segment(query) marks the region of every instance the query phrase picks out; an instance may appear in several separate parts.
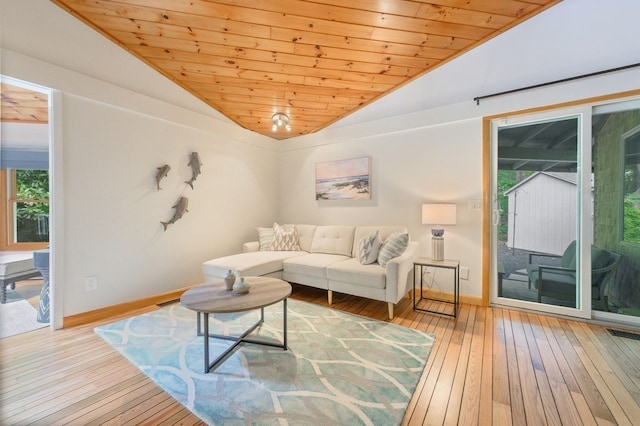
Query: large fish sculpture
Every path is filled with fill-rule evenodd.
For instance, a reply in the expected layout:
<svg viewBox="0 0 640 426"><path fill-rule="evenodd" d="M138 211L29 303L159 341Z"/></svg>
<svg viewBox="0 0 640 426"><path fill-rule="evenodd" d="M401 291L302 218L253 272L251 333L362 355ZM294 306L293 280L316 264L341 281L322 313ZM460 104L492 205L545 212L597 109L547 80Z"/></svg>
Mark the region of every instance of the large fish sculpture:
<svg viewBox="0 0 640 426"><path fill-rule="evenodd" d="M171 168L169 165L165 164L164 166L160 167L157 168L156 178L157 188L158 191L162 189L160 186L160 182L163 178L167 176Z"/></svg>
<svg viewBox="0 0 640 426"><path fill-rule="evenodd" d="M165 231L170 224L173 224L183 216L185 212L188 212L188 198L184 197L180 197L176 205L172 206L175 210L173 217L167 222L160 222L163 226Z"/></svg>
<svg viewBox="0 0 640 426"><path fill-rule="evenodd" d="M201 175L201 168L202 164L198 152L192 152L190 157L190 161L187 165L191 166L192 172L192 177L190 181L185 181L193 190L193 183L197 178L200 173Z"/></svg>

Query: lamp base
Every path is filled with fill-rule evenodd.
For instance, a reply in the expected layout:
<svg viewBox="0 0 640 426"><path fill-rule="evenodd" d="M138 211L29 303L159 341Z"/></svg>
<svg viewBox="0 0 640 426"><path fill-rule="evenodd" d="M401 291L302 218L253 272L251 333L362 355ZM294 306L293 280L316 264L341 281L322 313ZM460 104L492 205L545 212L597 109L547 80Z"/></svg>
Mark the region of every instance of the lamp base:
<svg viewBox="0 0 640 426"><path fill-rule="evenodd" d="M441 236L432 236L432 259L436 261L444 261L444 238Z"/></svg>

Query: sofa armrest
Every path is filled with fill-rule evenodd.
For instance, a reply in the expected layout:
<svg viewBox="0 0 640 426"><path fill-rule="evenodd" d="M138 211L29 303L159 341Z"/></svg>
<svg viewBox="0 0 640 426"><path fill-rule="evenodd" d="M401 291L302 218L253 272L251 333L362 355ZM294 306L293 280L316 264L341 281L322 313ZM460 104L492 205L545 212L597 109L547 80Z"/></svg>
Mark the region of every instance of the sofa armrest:
<svg viewBox="0 0 640 426"><path fill-rule="evenodd" d="M254 252L259 251L259 242L257 241L253 241L251 242L247 242L243 244L243 253Z"/></svg>
<svg viewBox="0 0 640 426"><path fill-rule="evenodd" d="M386 301L394 304L401 300L410 290L413 283L413 270L414 262L419 256L419 242L409 242L409 245L403 254L390 260L387 264L386 271Z"/></svg>

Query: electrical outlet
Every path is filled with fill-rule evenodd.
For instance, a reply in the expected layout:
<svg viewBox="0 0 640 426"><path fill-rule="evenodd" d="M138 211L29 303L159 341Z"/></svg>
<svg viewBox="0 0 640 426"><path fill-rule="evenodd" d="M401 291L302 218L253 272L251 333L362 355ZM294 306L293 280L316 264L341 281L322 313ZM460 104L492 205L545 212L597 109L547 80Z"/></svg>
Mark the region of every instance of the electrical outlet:
<svg viewBox="0 0 640 426"><path fill-rule="evenodd" d="M464 280L468 280L469 274L469 268L467 267L460 267L460 278Z"/></svg>
<svg viewBox="0 0 640 426"><path fill-rule="evenodd" d="M85 279L85 289L88 293L88 291L93 291L97 290L98 282L98 277L96 276L87 276Z"/></svg>

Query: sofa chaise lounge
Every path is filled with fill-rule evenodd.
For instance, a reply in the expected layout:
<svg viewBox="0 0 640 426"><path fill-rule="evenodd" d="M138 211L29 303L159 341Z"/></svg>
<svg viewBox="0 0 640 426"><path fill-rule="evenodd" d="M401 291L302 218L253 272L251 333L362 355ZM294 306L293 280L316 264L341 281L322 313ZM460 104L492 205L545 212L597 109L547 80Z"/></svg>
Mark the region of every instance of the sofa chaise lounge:
<svg viewBox="0 0 640 426"><path fill-rule="evenodd" d="M328 290L328 303L332 305L333 291L387 302L389 319L393 318L394 306L410 291L413 284L413 262L418 257L419 244L410 240L406 228L398 226L340 226L284 225L289 230L289 247L274 246L283 228L274 223L274 228L258 228L260 241L246 242L241 253L210 260L203 263L202 269L206 283L224 278L230 270L239 276L270 276L291 282ZM363 253L367 255L367 261L363 257Z"/></svg>

